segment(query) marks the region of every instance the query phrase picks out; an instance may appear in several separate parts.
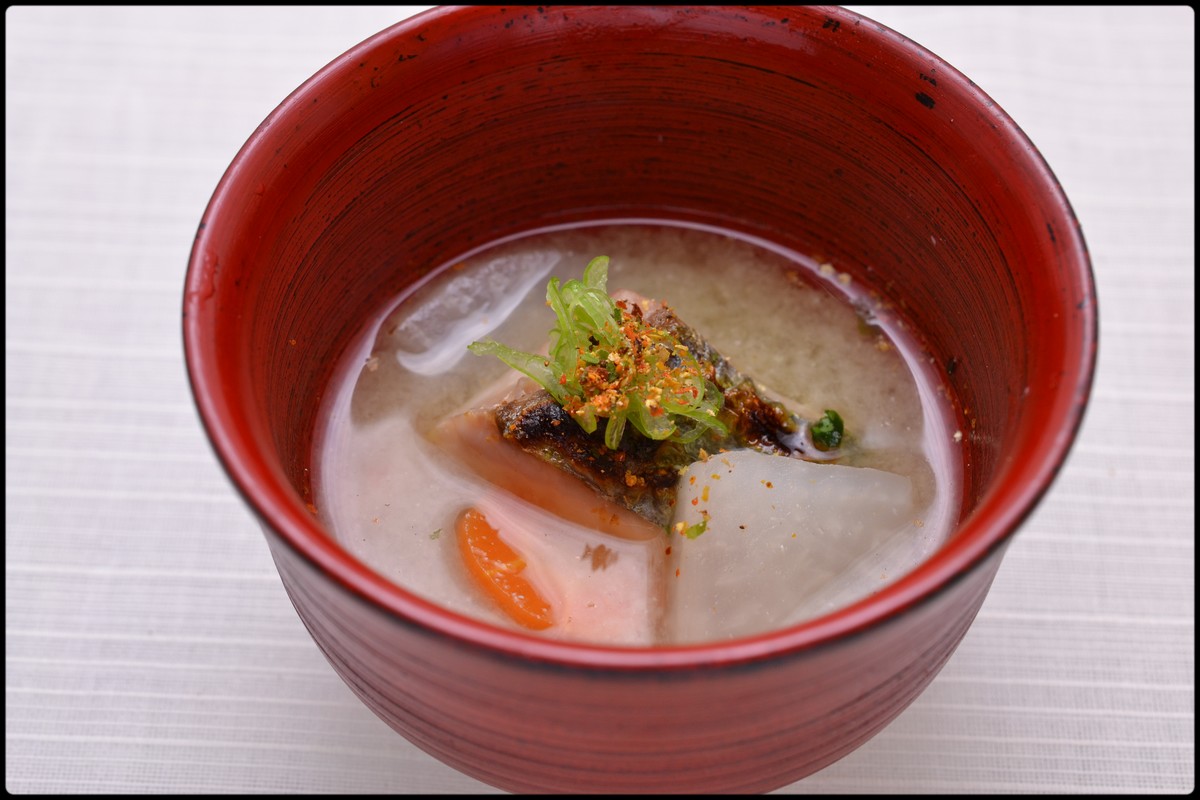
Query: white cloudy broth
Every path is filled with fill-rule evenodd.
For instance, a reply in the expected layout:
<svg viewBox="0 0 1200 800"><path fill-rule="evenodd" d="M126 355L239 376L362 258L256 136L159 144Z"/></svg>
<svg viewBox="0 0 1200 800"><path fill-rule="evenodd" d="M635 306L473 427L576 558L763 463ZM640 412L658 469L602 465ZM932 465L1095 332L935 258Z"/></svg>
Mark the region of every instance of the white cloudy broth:
<svg viewBox="0 0 1200 800"><path fill-rule="evenodd" d="M685 643L746 635L812 618L869 595L906 574L943 543L958 514L958 449L950 406L914 342L872 294L836 268L718 231L670 225L621 223L545 231L496 245L441 269L381 313L347 354L325 398L313 461L313 500L323 524L350 553L388 579L422 597L468 616L522 631L470 577L455 541L455 523L464 508L482 508L505 541L525 559L531 579L556 609L556 624L534 635L626 646ZM807 420L833 408L844 418L849 446L837 463L809 466L719 453L681 477L678 515L709 501L722 504L709 529L694 539L669 534L633 541L574 525L516 498L434 440L433 431L447 416L477 405L482 394L516 374L498 359L468 354L467 344L487 337L531 353L543 348L554 319L544 297L548 278L579 278L590 258L610 256L608 291L629 290L664 302L738 369ZM766 476L780 466L789 474L769 481Z"/></svg>

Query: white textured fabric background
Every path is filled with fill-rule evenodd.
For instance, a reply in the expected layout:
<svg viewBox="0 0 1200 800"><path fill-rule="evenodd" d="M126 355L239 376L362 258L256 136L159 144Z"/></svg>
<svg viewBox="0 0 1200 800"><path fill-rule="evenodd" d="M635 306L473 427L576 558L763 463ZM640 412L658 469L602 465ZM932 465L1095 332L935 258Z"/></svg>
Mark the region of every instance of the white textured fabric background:
<svg viewBox="0 0 1200 800"><path fill-rule="evenodd" d="M6 206L5 788L14 793L454 793L493 791L424 755L372 716L337 678L306 633L281 587L261 533L221 472L201 432L185 379L179 331L183 276L196 224L224 168L257 125L290 91L344 50L420 7L171 8L64 8L10 7L5 14ZM1080 219L1094 259L1102 332L1094 396L1081 437L1053 490L1017 537L973 629L933 686L880 736L828 769L782 791L800 793L1181 793L1194 790L1195 410L1195 16L1190 7L952 8L863 6L856 9L921 43L968 75L1023 127L1056 172Z"/></svg>

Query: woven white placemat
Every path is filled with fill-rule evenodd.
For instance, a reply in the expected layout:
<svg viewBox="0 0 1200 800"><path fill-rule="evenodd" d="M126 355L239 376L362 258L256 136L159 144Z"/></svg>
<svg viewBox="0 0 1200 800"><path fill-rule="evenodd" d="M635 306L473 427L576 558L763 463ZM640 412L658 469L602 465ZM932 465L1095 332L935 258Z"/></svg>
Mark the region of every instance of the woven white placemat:
<svg viewBox="0 0 1200 800"><path fill-rule="evenodd" d="M219 469L196 420L182 364L179 320L184 269L197 222L223 170L255 127L289 92L341 52L420 7L72 7L25 7L6 10L6 759L6 788L14 793L458 793L490 790L426 756L388 729L355 700L325 662L287 601L259 530ZM783 791L825 793L1179 793L1194 789L1194 371L1195 357L1194 12L1189 8L886 7L854 7L929 48L976 81L1026 130L1062 182L1088 237L1099 288L1102 337L1094 396L1080 440L1051 493L1014 542L976 625L933 686L887 730L845 760Z"/></svg>

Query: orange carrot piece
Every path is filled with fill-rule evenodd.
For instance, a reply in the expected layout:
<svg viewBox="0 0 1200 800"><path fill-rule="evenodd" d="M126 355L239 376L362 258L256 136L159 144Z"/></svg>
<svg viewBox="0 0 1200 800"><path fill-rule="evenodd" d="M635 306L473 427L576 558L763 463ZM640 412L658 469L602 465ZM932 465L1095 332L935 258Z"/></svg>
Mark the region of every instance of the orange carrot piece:
<svg viewBox="0 0 1200 800"><path fill-rule="evenodd" d="M468 571L477 583L500 607L509 617L522 626L536 630L544 629L554 624L550 606L538 593L528 580L520 575L526 565L525 561L500 538L498 533L480 512L472 508L460 515L456 525L459 548Z"/></svg>

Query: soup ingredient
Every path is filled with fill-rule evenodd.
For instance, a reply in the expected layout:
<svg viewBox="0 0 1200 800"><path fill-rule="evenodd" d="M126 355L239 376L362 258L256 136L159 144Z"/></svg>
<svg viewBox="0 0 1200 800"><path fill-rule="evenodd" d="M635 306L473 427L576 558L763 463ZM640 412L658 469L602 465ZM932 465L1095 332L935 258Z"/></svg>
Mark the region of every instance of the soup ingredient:
<svg viewBox="0 0 1200 800"><path fill-rule="evenodd" d="M826 410L822 418L813 425L811 430L813 442L817 448L823 451L837 448L841 443L844 432L844 423L840 415L835 410Z"/></svg>
<svg viewBox="0 0 1200 800"><path fill-rule="evenodd" d="M522 352L493 341L477 342L468 348L478 355L494 355L541 385L541 391L519 392L494 407L495 423L503 438L583 481L604 497L665 528L671 521L679 471L707 453L750 447L765 452L812 458L837 458L845 427L836 411L828 411L814 427L794 414L736 368L664 304L625 291L611 297L606 293L608 258L599 256L588 263L582 281L550 279L546 301L556 311L557 323L550 335L549 355ZM598 418L609 419L602 436L598 429ZM631 435L625 435L627 421L633 425ZM697 536L704 527L688 527Z"/></svg>
<svg viewBox="0 0 1200 800"><path fill-rule="evenodd" d="M793 624L871 594L891 578L916 566L933 543L915 520L915 494L910 478L878 469L816 463L740 449L692 465L683 473L668 562L664 631L668 640L687 643L749 635ZM687 537L688 526L705 525L703 536Z"/></svg>
<svg viewBox="0 0 1200 800"><path fill-rule="evenodd" d="M565 470L558 468L548 460L536 459L500 436L494 405L484 409L476 409L449 415L435 426L430 434L431 440L475 475L532 505L550 512L565 520L625 539L655 539L661 537L661 525L656 527L641 516L603 496ZM548 402L559 415L565 414L552 400ZM564 429L579 429L566 419ZM672 486L676 476L673 472L670 477Z"/></svg>
<svg viewBox="0 0 1200 800"><path fill-rule="evenodd" d="M663 606L664 545L660 528L651 539L628 539L615 537L569 521L490 485L474 484L472 509L487 524L480 534L489 547L494 539L512 551L523 565L515 575L529 583L518 592L505 592L499 600L489 593L484 597L511 622L556 638L645 646L657 641ZM512 600L530 597L530 589L548 610L535 616L553 623L539 629L521 623L512 613ZM496 554L504 577L509 576L509 556L501 550ZM472 576L465 588L481 595L479 580ZM524 460L545 467L529 456L505 444Z"/></svg>
<svg viewBox="0 0 1200 800"><path fill-rule="evenodd" d="M470 270L453 267L438 303L409 303L389 323L396 361L407 370L420 375L438 375L453 367L466 353L466 347L473 341L487 335L511 315L525 297L545 282L548 274L558 265L560 256L552 250L536 248L493 259Z"/></svg>
<svg viewBox="0 0 1200 800"><path fill-rule="evenodd" d="M526 562L502 540L497 532L480 512L472 508L461 513L456 524L459 549L469 573L484 592L491 597L512 620L527 628L538 630L550 627L554 622L551 607L521 573L526 569Z"/></svg>
<svg viewBox="0 0 1200 800"><path fill-rule="evenodd" d="M557 277L551 279L547 288L547 302L556 314L556 326L550 332L549 356L518 351L494 341L474 342L468 349L479 355L493 355L536 381L587 434L596 431L599 418L607 418L603 441L610 450L618 448L627 422L648 439L691 442L710 428L725 431L716 416L723 400L720 391L704 374L695 356L666 330L646 324L640 307L612 299L606 291L609 257L601 256L590 260L581 280L573 279L561 284Z"/></svg>
<svg viewBox="0 0 1200 800"><path fill-rule="evenodd" d="M723 406L718 416L725 433L707 431L688 452L692 459L699 456L701 450L711 453L724 449L751 447L762 452L801 457L810 460L831 460L844 454L837 446L815 447L812 438L813 426L800 416L792 413L781 401L772 399L770 392L755 380L743 374L726 358L693 328L683 322L670 307L650 300L638 299L645 308L647 322L675 338L705 365L705 372L722 393ZM845 433L840 414L826 411L836 417L840 433ZM843 440L839 434L838 445Z"/></svg>

